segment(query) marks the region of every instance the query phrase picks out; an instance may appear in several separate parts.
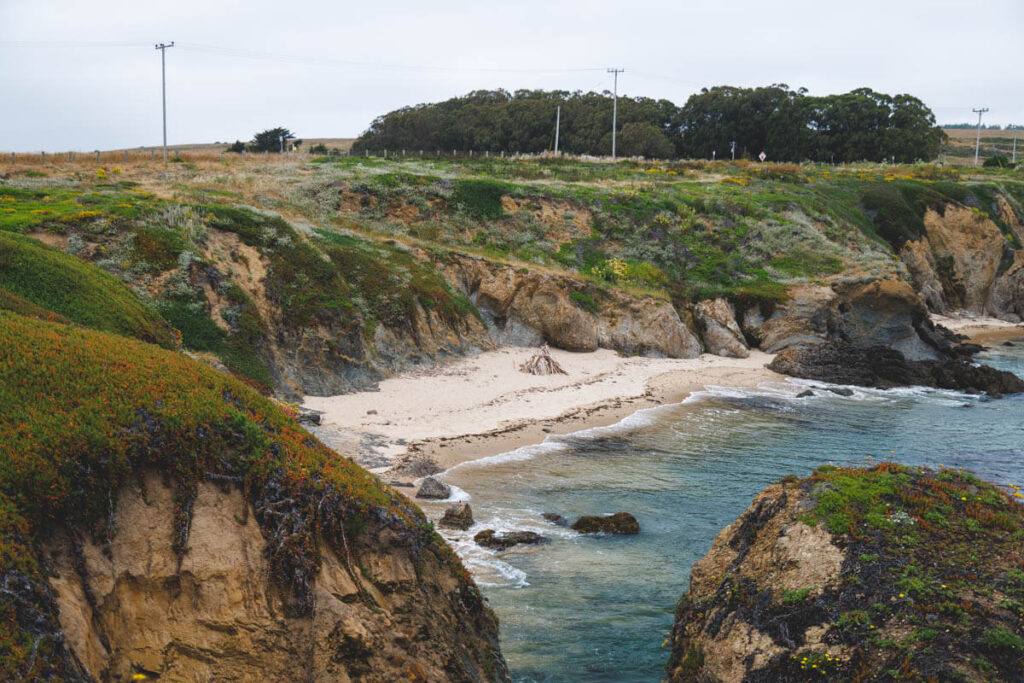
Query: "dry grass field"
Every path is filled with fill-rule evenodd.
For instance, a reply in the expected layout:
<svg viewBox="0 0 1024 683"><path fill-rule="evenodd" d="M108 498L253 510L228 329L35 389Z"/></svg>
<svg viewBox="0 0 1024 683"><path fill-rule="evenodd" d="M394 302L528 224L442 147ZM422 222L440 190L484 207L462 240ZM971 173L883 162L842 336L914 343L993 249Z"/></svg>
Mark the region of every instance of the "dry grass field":
<svg viewBox="0 0 1024 683"><path fill-rule="evenodd" d="M1019 161L1024 155L1024 131L1018 130L990 130L982 129L981 134L979 154L981 161L998 153L1004 154L1009 158L1012 154L1015 134L1017 138L1017 157ZM943 130L949 138L943 152L945 163L955 165L969 165L973 163L977 129L947 128Z"/></svg>

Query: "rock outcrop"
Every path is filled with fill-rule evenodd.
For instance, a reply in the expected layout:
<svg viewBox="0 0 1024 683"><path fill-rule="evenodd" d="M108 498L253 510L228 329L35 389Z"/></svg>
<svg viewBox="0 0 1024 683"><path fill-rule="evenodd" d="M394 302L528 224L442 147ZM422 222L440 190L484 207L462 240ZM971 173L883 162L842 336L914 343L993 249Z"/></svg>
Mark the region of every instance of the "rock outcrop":
<svg viewBox="0 0 1024 683"><path fill-rule="evenodd" d="M438 523L439 526L464 530L472 526L474 522L471 506L467 503L455 503L447 508Z"/></svg>
<svg viewBox="0 0 1024 683"><path fill-rule="evenodd" d="M144 479L144 485L126 488L117 496L114 521L117 530L109 544L97 543L81 530L57 533L43 547L56 573L50 580L69 647L94 680L131 680L134 674L172 680L488 680L505 676L497 649L495 624L483 608L467 611L469 597L453 592L450 571L429 552L417 556L397 531L378 525L353 538L346 558L326 548L312 586L313 608L308 614L294 615L287 598L271 580L265 541L255 512L238 489L201 484L194 502L188 552L180 557L173 551L174 490L153 473ZM478 633L490 641L491 655L467 645L468 633Z"/></svg>
<svg viewBox="0 0 1024 683"><path fill-rule="evenodd" d="M592 534L601 533L617 535L631 535L638 534L640 530L639 524L634 516L626 512L618 512L613 514L601 516L593 515L584 515L571 525L572 529L582 534Z"/></svg>
<svg viewBox="0 0 1024 683"><path fill-rule="evenodd" d="M0 383L4 387L0 420L0 534L0 680L133 680L136 676L169 680L508 680L499 647L497 620L462 564L412 502L311 436L291 415L235 379L182 355L136 340L0 311Z"/></svg>
<svg viewBox="0 0 1024 683"><path fill-rule="evenodd" d="M820 467L810 479L788 478L759 494L745 513L716 537L710 551L691 570L689 590L680 598L670 639L672 651L667 667L668 680L708 682L889 680L897 671L900 678L926 680L1019 680L1024 673L1020 620L1024 587L1016 538L1024 531L1024 506L1003 490L955 470L929 471L888 464L867 471Z"/></svg>
<svg viewBox="0 0 1024 683"><path fill-rule="evenodd" d="M723 298L700 301L695 307L694 316L700 330L702 339L707 352L716 355L734 358L745 358L749 356L749 351L743 334L735 318L735 311L732 305Z"/></svg>
<svg viewBox="0 0 1024 683"><path fill-rule="evenodd" d="M490 529L479 531L474 537L474 542L483 547L500 550L504 550L520 544L527 545L543 544L549 542L548 538L535 532L527 531L513 531L500 533Z"/></svg>
<svg viewBox="0 0 1024 683"><path fill-rule="evenodd" d="M898 254L909 272L913 285L933 312L947 314L963 311L976 315L992 315L1016 322L1024 318L1024 276L1021 272L1024 250L1015 251L991 216L973 207L948 204L943 207L928 209L923 217L925 232L919 239L905 243ZM1008 232L1019 241L1023 230L1020 219L1004 197L996 197L997 206L989 207L1009 227Z"/></svg>
<svg viewBox="0 0 1024 683"><path fill-rule="evenodd" d="M902 386L926 386L977 393L984 392L994 397L1024 392L1024 381L1012 373L985 366L976 366L962 359L950 359L939 361L912 361L896 349L884 346L862 347L843 342L829 342L800 349L790 349L777 355L768 367L774 371L796 377L834 383L883 388Z"/></svg>
<svg viewBox="0 0 1024 683"><path fill-rule="evenodd" d="M443 500L449 498L451 494L451 487L445 483L432 477L427 476L422 482L416 494L416 498L435 500Z"/></svg>
<svg viewBox="0 0 1024 683"><path fill-rule="evenodd" d="M700 342L669 301L650 297L634 297L619 291L597 289L582 280L565 275L537 272L463 255L449 255L441 266L449 277L472 299L482 314L494 339L499 343L534 347L545 342L557 348L573 351L590 351L600 348L610 348L628 355L683 358L697 357L701 351Z"/></svg>
<svg viewBox="0 0 1024 683"><path fill-rule="evenodd" d="M747 306L740 314L742 332L746 339L771 354L788 349L808 347L835 340L861 347L883 346L898 350L911 360L935 360L949 356L949 343L928 319L928 311L921 298L907 283L896 280L875 280L867 283L827 287L822 285L795 285L789 289L787 301L766 311L763 306Z"/></svg>

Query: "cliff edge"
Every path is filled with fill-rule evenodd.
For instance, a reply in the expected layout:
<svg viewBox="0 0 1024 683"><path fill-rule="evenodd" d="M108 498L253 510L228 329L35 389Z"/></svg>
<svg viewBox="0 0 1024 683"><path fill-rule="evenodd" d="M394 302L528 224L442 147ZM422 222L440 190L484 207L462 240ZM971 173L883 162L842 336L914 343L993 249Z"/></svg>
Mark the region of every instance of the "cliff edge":
<svg viewBox="0 0 1024 683"><path fill-rule="evenodd" d="M497 620L464 568L417 507L348 460L322 446L283 411L236 380L180 355L137 341L0 311L0 638L0 677L4 680L336 680L491 681L509 678L498 645Z"/></svg>

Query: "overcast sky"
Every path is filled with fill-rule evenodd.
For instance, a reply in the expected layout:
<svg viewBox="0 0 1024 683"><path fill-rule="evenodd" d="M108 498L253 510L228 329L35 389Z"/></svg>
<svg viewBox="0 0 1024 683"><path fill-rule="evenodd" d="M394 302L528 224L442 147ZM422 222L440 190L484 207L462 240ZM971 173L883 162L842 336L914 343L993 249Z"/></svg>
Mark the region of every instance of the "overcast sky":
<svg viewBox="0 0 1024 683"><path fill-rule="evenodd" d="M154 43L176 41L167 52L168 142L176 144L250 139L256 131L283 125L302 137L355 137L378 115L409 104L437 101L478 89L612 90L611 66L626 69L619 77L620 94L669 99L682 105L690 94L714 85L758 86L781 82L820 96L866 86L889 94L908 93L922 98L942 124L977 120L971 108L988 107L985 123L1024 123L1024 0L863 0L843 2L824 0L537 0L475 1L211 0L0 0L0 151L111 149L161 143L160 55Z"/></svg>

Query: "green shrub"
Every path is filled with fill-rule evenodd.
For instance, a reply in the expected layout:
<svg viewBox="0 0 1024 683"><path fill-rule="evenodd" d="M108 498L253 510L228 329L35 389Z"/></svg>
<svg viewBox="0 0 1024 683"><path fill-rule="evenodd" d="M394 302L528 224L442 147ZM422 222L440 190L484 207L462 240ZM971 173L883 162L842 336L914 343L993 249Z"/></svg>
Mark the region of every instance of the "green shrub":
<svg viewBox="0 0 1024 683"><path fill-rule="evenodd" d="M1008 629L1003 627L987 630L983 633L982 640L986 647L995 650L1024 650L1024 640L1013 632Z"/></svg>
<svg viewBox="0 0 1024 683"><path fill-rule="evenodd" d="M462 211L470 216L479 220L496 220L504 217L505 213L502 207L501 200L503 196L511 191L512 187L504 183L488 180L459 180L455 182L451 201Z"/></svg>

